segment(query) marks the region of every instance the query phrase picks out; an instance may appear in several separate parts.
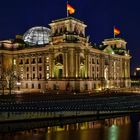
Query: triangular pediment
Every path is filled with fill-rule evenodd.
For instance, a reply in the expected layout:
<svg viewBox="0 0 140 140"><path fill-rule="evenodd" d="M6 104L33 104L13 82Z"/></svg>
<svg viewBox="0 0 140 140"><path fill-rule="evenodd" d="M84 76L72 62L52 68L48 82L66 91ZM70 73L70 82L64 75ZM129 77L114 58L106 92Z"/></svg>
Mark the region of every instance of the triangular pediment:
<svg viewBox="0 0 140 140"><path fill-rule="evenodd" d="M114 54L114 50L109 46L107 46L102 50L105 52L110 54Z"/></svg>

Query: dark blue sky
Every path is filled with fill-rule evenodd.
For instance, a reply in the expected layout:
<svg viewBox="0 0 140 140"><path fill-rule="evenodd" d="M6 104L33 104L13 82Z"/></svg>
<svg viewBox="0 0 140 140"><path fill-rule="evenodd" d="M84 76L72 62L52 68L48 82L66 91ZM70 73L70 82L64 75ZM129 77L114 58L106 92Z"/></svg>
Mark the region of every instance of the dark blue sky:
<svg viewBox="0 0 140 140"><path fill-rule="evenodd" d="M132 55L131 66L133 72L134 68L140 66L139 56L140 54L140 13L140 1L138 0L131 1L127 0L69 0L69 3L77 10L72 16L81 20L85 22L88 26L87 31L87 35L90 35L90 40L94 43L100 44L103 39L113 37L113 26L116 25L120 29L121 33L118 37L124 38L128 42L127 47ZM49 27L48 24L53 20L66 17L66 0L1 0L0 3L0 40L5 39L14 38L16 34L22 34L31 27L41 25Z"/></svg>

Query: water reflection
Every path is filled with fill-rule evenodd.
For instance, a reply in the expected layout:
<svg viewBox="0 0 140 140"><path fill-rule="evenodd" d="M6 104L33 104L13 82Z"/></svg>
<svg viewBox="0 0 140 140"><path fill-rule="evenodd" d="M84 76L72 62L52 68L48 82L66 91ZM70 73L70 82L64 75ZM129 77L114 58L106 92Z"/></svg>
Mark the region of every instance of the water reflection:
<svg viewBox="0 0 140 140"><path fill-rule="evenodd" d="M132 134L131 129L131 124L130 117L128 116L123 116L125 117L120 117L108 119L80 123L71 124L67 125L55 126L42 128L38 128L30 130L23 131L6 134L1 134L0 136L0 140L134 140L130 138Z"/></svg>

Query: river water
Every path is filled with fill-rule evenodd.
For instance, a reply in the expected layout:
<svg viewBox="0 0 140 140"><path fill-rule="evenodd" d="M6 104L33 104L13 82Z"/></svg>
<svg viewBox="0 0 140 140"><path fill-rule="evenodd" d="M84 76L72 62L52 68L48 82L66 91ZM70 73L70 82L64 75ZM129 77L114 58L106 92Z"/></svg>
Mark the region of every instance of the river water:
<svg viewBox="0 0 140 140"><path fill-rule="evenodd" d="M16 132L9 132L5 133L1 132L0 136L0 140L140 140L140 125L138 117L137 118L128 116L122 116L124 117L108 118L110 119L96 120L87 122L83 122L70 124L61 125L57 126L48 126L41 128L40 129L41 126L39 125L34 128L31 129L31 124L26 124L29 126L26 126L26 130L22 131L17 129L17 127L14 131ZM15 127L22 124L16 123L16 126L14 123ZM3 128L4 130L4 126L2 126ZM8 127L10 126L5 126Z"/></svg>

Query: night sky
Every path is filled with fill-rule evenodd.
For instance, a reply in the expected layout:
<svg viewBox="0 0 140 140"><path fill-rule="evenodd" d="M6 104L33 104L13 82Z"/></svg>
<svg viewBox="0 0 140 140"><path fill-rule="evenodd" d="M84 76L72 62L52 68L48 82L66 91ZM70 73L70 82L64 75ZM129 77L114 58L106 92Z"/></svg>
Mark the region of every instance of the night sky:
<svg viewBox="0 0 140 140"><path fill-rule="evenodd" d="M113 28L114 24L122 33L118 36L124 39L128 42L127 49L129 49L132 56L131 63L131 73L133 72L135 67L140 67L140 63L139 59L140 53L140 13L140 1L138 0L131 1L127 0L69 0L69 3L77 10L72 16L81 20L85 22L88 26L86 32L87 35L90 35L90 39L92 43L100 44L104 39L113 37ZM0 0L0 40L14 38L16 34L23 34L30 28L34 26L44 26L49 27L48 24L53 20L66 17L66 0Z"/></svg>

